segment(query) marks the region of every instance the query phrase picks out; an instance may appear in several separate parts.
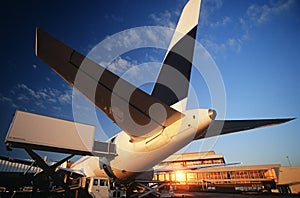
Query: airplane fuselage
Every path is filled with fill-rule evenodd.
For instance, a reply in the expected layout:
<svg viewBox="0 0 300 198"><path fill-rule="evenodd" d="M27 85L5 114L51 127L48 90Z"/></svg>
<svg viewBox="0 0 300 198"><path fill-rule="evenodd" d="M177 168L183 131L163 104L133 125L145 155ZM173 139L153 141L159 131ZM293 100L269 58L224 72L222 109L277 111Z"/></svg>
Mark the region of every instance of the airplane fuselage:
<svg viewBox="0 0 300 198"><path fill-rule="evenodd" d="M132 141L129 135L123 131L116 135L112 140L116 145L116 154L118 155L112 157L98 158L99 162L98 163L94 163L97 158L93 157L86 157L86 160L82 160L82 162L75 163L73 167L75 169L83 170L88 177L95 176L103 176L103 168L107 170L108 176L117 178L118 180L125 181L133 178L139 174L150 170L161 161L190 143L194 138L196 133L199 134L207 128L211 122L214 112L208 109L194 109L183 112L185 116L181 119L169 126L163 129L158 133L152 136L139 141Z"/></svg>

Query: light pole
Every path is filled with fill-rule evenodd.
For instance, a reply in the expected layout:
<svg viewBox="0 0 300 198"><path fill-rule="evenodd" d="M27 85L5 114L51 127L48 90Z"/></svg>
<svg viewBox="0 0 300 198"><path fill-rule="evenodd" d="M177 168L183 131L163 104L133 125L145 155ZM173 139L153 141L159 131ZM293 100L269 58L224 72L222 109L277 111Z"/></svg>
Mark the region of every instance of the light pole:
<svg viewBox="0 0 300 198"><path fill-rule="evenodd" d="M290 161L289 156L286 156L287 160L288 160L289 166L293 166L292 165Z"/></svg>

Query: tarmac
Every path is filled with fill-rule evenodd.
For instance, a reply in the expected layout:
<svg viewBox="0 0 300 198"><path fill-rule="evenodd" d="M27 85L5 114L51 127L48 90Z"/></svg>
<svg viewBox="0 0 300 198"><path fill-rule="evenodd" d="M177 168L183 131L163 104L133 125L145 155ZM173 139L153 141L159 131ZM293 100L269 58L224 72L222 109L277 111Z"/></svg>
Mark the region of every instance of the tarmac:
<svg viewBox="0 0 300 198"><path fill-rule="evenodd" d="M234 193L224 193L206 192L175 192L174 196L177 197L187 198L194 197L200 198L198 197L205 198L292 198L300 198L300 195L284 194L266 194L250 193L246 194Z"/></svg>
<svg viewBox="0 0 300 198"><path fill-rule="evenodd" d="M284 194L260 194L254 193L250 194L232 193L226 193L206 192L175 192L174 197L179 198L300 198L300 195ZM23 198L42 197L50 197L43 194L40 194L36 196L32 196L32 194L30 193L18 193L12 196L12 194L5 193L1 192L3 193L0 193L0 198L12 198L10 197L19 198ZM59 196L49 196L52 197L61 197Z"/></svg>

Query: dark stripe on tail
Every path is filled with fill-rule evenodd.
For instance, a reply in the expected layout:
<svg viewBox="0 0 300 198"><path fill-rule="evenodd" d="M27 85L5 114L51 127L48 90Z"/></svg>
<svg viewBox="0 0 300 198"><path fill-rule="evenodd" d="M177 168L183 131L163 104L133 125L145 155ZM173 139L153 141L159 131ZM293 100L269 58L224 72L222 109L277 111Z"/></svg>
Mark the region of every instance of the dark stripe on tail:
<svg viewBox="0 0 300 198"><path fill-rule="evenodd" d="M179 40L172 48L168 53L165 58L164 62L156 83L153 90L152 95L153 96L166 104L170 106L183 99L187 97L190 78L193 57L197 27L196 26L190 30L189 33Z"/></svg>

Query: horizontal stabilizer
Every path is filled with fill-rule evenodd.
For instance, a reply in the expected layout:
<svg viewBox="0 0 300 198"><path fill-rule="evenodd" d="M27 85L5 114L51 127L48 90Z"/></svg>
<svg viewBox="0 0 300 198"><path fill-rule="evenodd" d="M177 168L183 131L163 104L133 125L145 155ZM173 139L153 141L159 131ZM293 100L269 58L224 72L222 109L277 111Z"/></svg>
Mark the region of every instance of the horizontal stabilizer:
<svg viewBox="0 0 300 198"><path fill-rule="evenodd" d="M213 120L207 129L200 134L196 134L194 140L203 139L201 138L206 138L219 135L227 134L235 132L243 131L258 128L264 127L281 124L290 121L294 119L295 118L287 118L285 119L270 119L250 120Z"/></svg>
<svg viewBox="0 0 300 198"><path fill-rule="evenodd" d="M150 132L158 131L180 119L183 115L158 99L149 95L133 85L114 74L66 45L40 29L36 29L36 55L53 69L57 73L70 84L81 92L85 96L122 129L134 139L151 136Z"/></svg>

